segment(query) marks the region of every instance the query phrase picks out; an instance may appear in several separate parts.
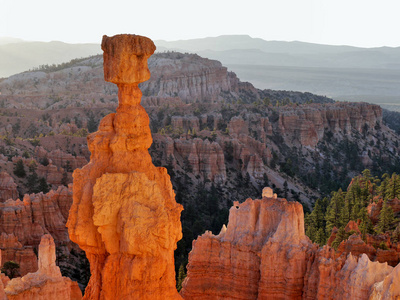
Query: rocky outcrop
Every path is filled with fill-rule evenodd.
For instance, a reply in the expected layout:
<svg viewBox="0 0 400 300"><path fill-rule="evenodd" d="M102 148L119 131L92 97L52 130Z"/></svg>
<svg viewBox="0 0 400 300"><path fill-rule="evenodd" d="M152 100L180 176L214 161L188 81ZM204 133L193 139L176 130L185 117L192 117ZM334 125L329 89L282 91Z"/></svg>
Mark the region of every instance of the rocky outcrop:
<svg viewBox="0 0 400 300"><path fill-rule="evenodd" d="M262 200L248 200L240 204L236 202L230 210L228 227L223 227L220 234L216 236L207 232L193 242L193 249L189 256L188 272L181 293L185 299L366 299L380 299L380 295L390 295L389 300L399 295L398 282L398 266L394 269L386 263L372 262L365 253L360 256L344 253L336 253L334 249L328 246L320 248L309 240L304 233L303 213L301 205L296 202L288 202L284 199L276 198L271 189L265 187Z"/></svg>
<svg viewBox="0 0 400 300"><path fill-rule="evenodd" d="M14 181L14 180L7 172L3 171L4 172L0 172L0 202L4 202L9 199L16 199L18 196L17 185Z"/></svg>
<svg viewBox="0 0 400 300"><path fill-rule="evenodd" d="M384 202L382 198L380 198L373 202L368 205L367 209L369 217L373 223L375 225L378 221L380 212L383 206L383 202ZM387 204L392 208L395 215L398 215L400 212L400 201L396 196L395 198L387 200Z"/></svg>
<svg viewBox="0 0 400 300"><path fill-rule="evenodd" d="M380 282L374 284L371 295L370 294L369 300L385 300L400 299L400 264L387 276L386 276L384 280Z"/></svg>
<svg viewBox="0 0 400 300"><path fill-rule="evenodd" d="M272 192L272 197L259 200L248 199L239 205L236 201L230 211L228 227L222 229L219 235L215 236L207 232L193 242L193 249L189 256L188 275L183 284L182 296L186 299L217 299L248 299L281 297L283 299L296 299L301 298L309 253L314 247L304 232L304 219L302 207L298 202L288 202L284 199L274 198Z"/></svg>
<svg viewBox="0 0 400 300"><path fill-rule="evenodd" d="M323 138L325 132L349 134L352 130L360 133L374 127L382 122L382 109L377 105L365 103L344 103L338 102L333 104L315 105L310 105L298 107L284 107L278 111L279 117L276 129L281 135L291 143L296 142L304 146L308 146L315 147L318 142Z"/></svg>
<svg viewBox="0 0 400 300"><path fill-rule="evenodd" d="M65 227L67 213L72 201L72 185L68 188L64 186L60 186L56 191L52 190L46 194L41 193L37 194L25 195L23 201L19 200L9 200L0 205L1 214L0 219L0 232L8 234L14 234L22 245L38 245L42 236L46 233L51 233L59 243L69 241L67 229Z"/></svg>
<svg viewBox="0 0 400 300"><path fill-rule="evenodd" d="M170 147L165 147L165 157L168 161L169 157L174 160L181 159L181 164L186 170L184 171L189 171L196 176L201 175L204 179L222 183L226 180L226 171L223 151L219 144L215 142L210 142L208 139L204 140L197 138L192 140L178 139L170 140Z"/></svg>
<svg viewBox="0 0 400 300"><path fill-rule="evenodd" d="M361 233L359 227L360 219L359 222L349 221L344 230L348 234L353 234L347 239L342 241L339 245L336 252L336 258L343 254L346 255L351 253L354 256L359 256L363 254L367 255L371 261L375 261L388 264L394 267L400 262L400 244L392 242L389 234L378 234L374 235L370 234L365 234L365 241L361 237ZM328 240L327 245L331 246L336 237L338 230L334 227L330 237Z"/></svg>
<svg viewBox="0 0 400 300"><path fill-rule="evenodd" d="M119 89L119 105L116 113L108 115L100 122L99 130L88 137L88 141L91 157L89 164L73 172L74 182L73 201L67 224L71 238L85 251L90 262L91 277L83 299L181 299L175 288L175 276L173 254L177 242L181 237L180 213L183 207L176 203L171 183L165 168L157 168L153 165L148 150L152 142L148 116L140 104L141 94L137 84L150 78L150 74L147 65L147 58L154 52L155 47L151 40L144 37L133 35L120 35L112 37L103 36L102 48L104 52L104 72L106 80L117 84Z"/></svg>
<svg viewBox="0 0 400 300"><path fill-rule="evenodd" d="M43 235L49 233L55 238L58 243L69 243L69 238L67 229L65 226L69 209L72 203L72 186L68 187L60 186L56 191L52 190L46 194L41 193L37 194L25 195L23 200L9 200L0 204L0 247L2 250L2 262L13 260L20 264L20 272L22 276L30 272L35 272L37 269L37 259L33 249L38 246Z"/></svg>
<svg viewBox="0 0 400 300"><path fill-rule="evenodd" d="M30 273L22 277L15 278L8 282L5 288L5 294L9 300L35 300L39 299L44 300L51 300L55 299L64 300L78 300L82 298L82 294L76 282L72 282L69 278L62 277L60 270L56 265L56 251L54 241L51 235L47 234L42 237L39 247L38 271L34 273Z"/></svg>
<svg viewBox="0 0 400 300"><path fill-rule="evenodd" d="M341 256L335 260L335 251L326 245L323 248L319 249L313 258L310 262L305 282L303 299L368 299L372 288L374 284L384 279L387 275L391 273L393 268L386 264L382 264L378 262L371 262L365 253L359 258L349 254L346 260L346 256Z"/></svg>

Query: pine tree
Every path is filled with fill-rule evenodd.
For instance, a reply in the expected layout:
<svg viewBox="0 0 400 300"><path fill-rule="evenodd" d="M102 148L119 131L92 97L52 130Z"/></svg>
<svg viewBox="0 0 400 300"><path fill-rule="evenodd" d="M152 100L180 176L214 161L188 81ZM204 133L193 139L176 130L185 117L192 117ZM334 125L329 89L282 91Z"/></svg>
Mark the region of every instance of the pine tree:
<svg viewBox="0 0 400 300"><path fill-rule="evenodd" d="M33 169L33 173L32 171L27 178L27 181L28 193L37 193L38 191L39 179L37 174Z"/></svg>
<svg viewBox="0 0 400 300"><path fill-rule="evenodd" d="M326 237L325 228L326 224L325 223L325 215L326 205L327 199L322 199L324 200L317 199L313 210L310 214L306 216L305 220L306 228L306 234L312 241L321 245L325 244L327 236Z"/></svg>
<svg viewBox="0 0 400 300"><path fill-rule="evenodd" d="M339 226L344 228L348 223L350 221L351 211L351 206L349 200L350 199L345 199L344 204L341 209L341 211L339 221Z"/></svg>
<svg viewBox="0 0 400 300"><path fill-rule="evenodd" d="M97 130L98 124L95 119L95 117L93 113L91 111L88 116L87 128L90 133L95 132Z"/></svg>
<svg viewBox="0 0 400 300"><path fill-rule="evenodd" d="M176 286L178 291L179 292L182 288L182 284L185 278L186 278L186 274L184 265L182 263L179 268L177 282Z"/></svg>
<svg viewBox="0 0 400 300"><path fill-rule="evenodd" d="M387 187L388 191L387 195L389 200L399 196L400 194L400 176L394 173L393 173L389 181L389 183Z"/></svg>
<svg viewBox="0 0 400 300"><path fill-rule="evenodd" d="M368 212L366 207L363 207L360 212L360 214L359 218L361 221L359 228L361 232L363 239L365 239L367 233L370 234L374 233L373 232L373 226L371 221L368 215Z"/></svg>
<svg viewBox="0 0 400 300"><path fill-rule="evenodd" d="M319 244L320 245L324 245L326 243L327 237L325 233L324 228L323 229L322 227L318 229L315 237L315 243Z"/></svg>
<svg viewBox="0 0 400 300"><path fill-rule="evenodd" d="M65 171L64 170L61 182L61 184L65 185L63 186L68 186L68 173Z"/></svg>
<svg viewBox="0 0 400 300"><path fill-rule="evenodd" d="M378 224L376 225L376 229L377 233L383 233L391 229L394 221L395 219L393 209L387 204L387 200L385 200L379 216Z"/></svg>
<svg viewBox="0 0 400 300"><path fill-rule="evenodd" d="M26 175L26 173L23 162L21 159L19 159L16 164L15 168L14 169L14 174L19 177L25 177Z"/></svg>
<svg viewBox="0 0 400 300"><path fill-rule="evenodd" d="M18 276L19 274L20 265L17 263L13 261L6 261L1 269L1 272L6 274L10 279L12 279Z"/></svg>
<svg viewBox="0 0 400 300"><path fill-rule="evenodd" d="M266 173L264 173L263 176L263 187L268 187L269 185L269 181L268 177Z"/></svg>
<svg viewBox="0 0 400 300"><path fill-rule="evenodd" d="M380 195L381 195L384 200L388 199L389 195L389 187L388 189L390 177L389 174L386 173L382 175L382 179L381 184L379 187L378 191Z"/></svg>
<svg viewBox="0 0 400 300"><path fill-rule="evenodd" d="M335 240L332 243L332 247L336 250L342 241L346 239L346 233L343 227L339 228L338 232L337 232Z"/></svg>
<svg viewBox="0 0 400 300"><path fill-rule="evenodd" d="M312 214L312 211L311 213L306 215L305 218L305 234L314 242L316 239L317 230L315 214Z"/></svg>
<svg viewBox="0 0 400 300"><path fill-rule="evenodd" d="M328 234L332 231L333 227L335 227L339 228L341 224L340 225L341 208L343 207L344 201L343 196L344 192L340 189L339 188L338 192L334 192L332 193L332 197L325 216L326 224L326 231Z"/></svg>
<svg viewBox="0 0 400 300"><path fill-rule="evenodd" d="M288 184L286 180L285 180L283 184L284 194L284 198L287 199L288 197Z"/></svg>
<svg viewBox="0 0 400 300"><path fill-rule="evenodd" d="M42 176L39 180L38 190L39 192L43 192L44 194L49 192L50 188L48 184L47 183L46 179L43 177Z"/></svg>

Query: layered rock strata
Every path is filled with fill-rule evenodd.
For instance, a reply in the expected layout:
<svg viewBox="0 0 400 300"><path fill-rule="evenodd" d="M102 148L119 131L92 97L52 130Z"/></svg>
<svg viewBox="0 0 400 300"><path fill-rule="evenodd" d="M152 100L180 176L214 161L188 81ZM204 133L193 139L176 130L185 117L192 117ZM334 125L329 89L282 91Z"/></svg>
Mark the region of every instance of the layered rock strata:
<svg viewBox="0 0 400 300"><path fill-rule="evenodd" d="M38 246L43 235L49 233L54 237L57 242L65 244L70 242L67 229L65 226L68 216L68 212L72 202L72 186L66 187L61 185L56 191L52 190L46 194L41 193L37 194L25 195L22 201L18 199L14 201L10 199L3 203L0 203L0 247L2 250L2 261L5 262L12 260L20 264L20 275L24 275L28 273L37 271L37 258L33 249Z"/></svg>
<svg viewBox="0 0 400 300"><path fill-rule="evenodd" d="M140 104L141 94L137 84L151 78L147 65L147 59L156 49L151 39L135 35L118 35L113 37L103 36L102 47L104 54L104 67L105 79L118 85L119 105L116 112L105 117L100 123L98 131L88 136L88 143L91 156L89 164L73 172L74 181L73 202L67 224L71 239L85 251L90 262L91 277L83 299L181 299L175 288L175 276L173 255L177 242L181 237L180 213L183 207L175 202L175 195L168 175L165 168L158 168L153 165L148 150L152 142L148 115Z"/></svg>
<svg viewBox="0 0 400 300"><path fill-rule="evenodd" d="M262 200L248 200L240 204L236 202L230 210L228 227L223 227L220 234L216 236L207 232L193 242L193 249L189 256L188 274L183 284L182 295L185 299L366 299L397 299L400 295L398 285L399 275L398 266L394 269L386 263L371 262L367 255L355 256L345 253L339 256L330 246L319 248L304 235L304 219L302 207L298 202L288 202L284 199L276 198L271 189L265 187Z"/></svg>
<svg viewBox="0 0 400 300"><path fill-rule="evenodd" d="M304 232L304 219L302 206L296 202L288 202L284 199L274 198L272 191L265 191L270 198L259 200L248 199L242 204L235 202L230 211L228 227L217 236L207 232L193 242L193 249L189 256L188 275L183 285L182 296L186 299L258 299L270 298L291 299L301 299L304 283L304 278L307 268L307 258L314 247Z"/></svg>
<svg viewBox="0 0 400 300"><path fill-rule="evenodd" d="M39 247L39 257L38 262L39 268L37 272L28 274L21 278L21 277L15 278L8 282L4 290L6 295L3 299L16 300L51 300L55 299L60 300L78 300L82 298L82 294L76 282L72 282L68 277L62 277L60 270L56 265L56 253L54 241L51 235L47 234L42 237Z"/></svg>

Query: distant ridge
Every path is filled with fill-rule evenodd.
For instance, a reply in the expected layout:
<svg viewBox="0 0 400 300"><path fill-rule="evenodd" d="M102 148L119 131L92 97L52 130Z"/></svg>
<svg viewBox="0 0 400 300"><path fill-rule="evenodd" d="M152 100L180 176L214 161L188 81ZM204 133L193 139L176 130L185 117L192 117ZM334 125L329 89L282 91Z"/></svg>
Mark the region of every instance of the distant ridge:
<svg viewBox="0 0 400 300"><path fill-rule="evenodd" d="M359 48L361 47L324 45L295 41L291 42L275 41L269 41L244 35L235 35L176 41L155 41L159 51L174 50L182 52L193 52L203 57L217 60L235 72L242 80L251 82L259 89L293 90L318 94L334 98L335 100L362 101L379 104L386 108L393 110L400 110L400 60L400 47Z"/></svg>
<svg viewBox="0 0 400 300"><path fill-rule="evenodd" d="M258 38L253 38L248 35L225 35L221 36L187 40L171 41L156 40L157 52L172 51L195 53L203 57L217 60L234 72L243 80L253 83L257 88L264 89L289 90L314 93L334 98L335 100L362 101L379 104L388 109L400 110L400 47L359 48L361 47L324 45L295 41L291 42L275 41L268 41ZM28 42L7 38L0 38L0 78L5 77L44 65L59 64L77 58L85 57L101 53L100 44L68 44L60 42Z"/></svg>
<svg viewBox="0 0 400 300"><path fill-rule="evenodd" d="M0 45L8 44L13 43L23 42L23 40L21 39L9 37L0 37Z"/></svg>
<svg viewBox="0 0 400 300"><path fill-rule="evenodd" d="M364 49L350 46L336 46L316 44L296 41L289 42L285 41L267 41L260 38L253 38L248 35L223 35L216 37L211 37L196 39L172 41L156 40L155 42L157 46L161 46L169 48L177 48L195 51L203 51L208 50L219 51L223 51L237 49L258 49L266 52L277 53L313 53L320 52L333 53L350 51L354 49Z"/></svg>
<svg viewBox="0 0 400 300"><path fill-rule="evenodd" d="M69 44L57 41L47 42L26 42L21 40L8 38L0 38L0 77L7 77L14 74L26 71L41 65L46 65L57 64L69 61L75 58L85 57L101 53L100 45L96 44Z"/></svg>
<svg viewBox="0 0 400 300"><path fill-rule="evenodd" d="M177 50L183 52L193 52L206 57L219 60L224 64L248 64L299 67L363 68L367 68L400 69L400 47L396 48L387 47L371 48L364 48L349 46L337 46L316 44L296 41L291 42L277 41L268 41L258 38L253 38L247 35L231 35L224 36L187 40L173 41L169 42L160 40L155 42L158 47Z"/></svg>

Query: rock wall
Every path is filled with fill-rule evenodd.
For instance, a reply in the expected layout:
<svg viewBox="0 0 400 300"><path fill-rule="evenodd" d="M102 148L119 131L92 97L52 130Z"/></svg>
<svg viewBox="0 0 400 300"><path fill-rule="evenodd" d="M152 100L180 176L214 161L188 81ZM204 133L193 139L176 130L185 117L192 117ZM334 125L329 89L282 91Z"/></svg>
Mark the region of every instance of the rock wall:
<svg viewBox="0 0 400 300"><path fill-rule="evenodd" d="M104 52L104 69L105 79L118 85L119 105L116 112L105 117L100 123L98 131L88 136L88 143L91 156L89 164L73 173L74 180L73 203L71 207L67 225L71 239L85 251L90 262L91 277L83 299L181 299L175 288L175 276L173 256L177 241L182 238L180 219L181 206L175 202L172 186L165 168L157 168L153 165L148 150L152 142L148 116L140 104L141 96L138 83L149 79L150 75L147 65L147 59L154 52L155 47L152 41L144 37L133 35L119 35L112 37L103 36L102 48Z"/></svg>
<svg viewBox="0 0 400 300"><path fill-rule="evenodd" d="M248 199L239 205L236 201L230 211L228 227L223 227L220 234L215 236L208 231L193 242L193 248L189 256L188 272L180 294L186 299L367 299L378 299L382 295L386 295L384 299L397 299L400 295L397 281L399 277L398 266L394 269L386 263L372 262L366 254L358 255L343 253L338 255L333 248L326 246L319 248L304 235L304 218L301 204L277 198L270 189L263 192L263 199L259 200Z"/></svg>
<svg viewBox="0 0 400 300"><path fill-rule="evenodd" d="M325 131L329 131L333 133L341 133L346 134L354 130L360 133L374 127L382 122L382 109L377 105L365 103L342 103L338 102L333 104L313 105L302 106L298 108L284 107L279 110L279 118L276 129L281 135L291 143L296 141L304 146L308 146L315 147L317 143L321 140L324 135Z"/></svg>

